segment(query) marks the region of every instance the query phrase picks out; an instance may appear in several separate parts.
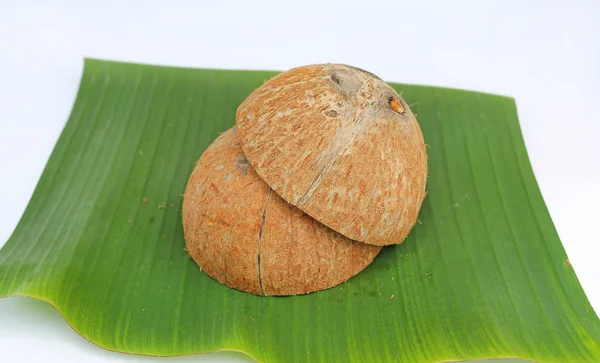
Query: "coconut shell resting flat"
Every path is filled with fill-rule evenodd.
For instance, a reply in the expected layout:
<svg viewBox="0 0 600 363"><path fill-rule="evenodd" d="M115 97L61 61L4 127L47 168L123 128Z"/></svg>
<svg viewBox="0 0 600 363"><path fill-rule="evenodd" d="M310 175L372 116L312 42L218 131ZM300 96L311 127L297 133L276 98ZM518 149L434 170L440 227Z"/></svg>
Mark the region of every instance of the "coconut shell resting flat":
<svg viewBox="0 0 600 363"><path fill-rule="evenodd" d="M416 222L419 209L424 198L427 173L427 158L422 132L410 108L395 90L376 76L361 69L339 64L323 64L296 68L275 76L253 92L238 108L236 116L238 139L245 155L258 174L276 193L314 218L351 239L377 245L385 245L402 242Z"/></svg>
<svg viewBox="0 0 600 363"><path fill-rule="evenodd" d="M381 248L350 240L321 224L286 202L271 190L252 169L236 141L236 129L230 129L214 141L199 160L188 182L183 203L183 220L187 250L203 271L219 282L236 289L259 295L296 295L330 288L350 278L371 263Z"/></svg>

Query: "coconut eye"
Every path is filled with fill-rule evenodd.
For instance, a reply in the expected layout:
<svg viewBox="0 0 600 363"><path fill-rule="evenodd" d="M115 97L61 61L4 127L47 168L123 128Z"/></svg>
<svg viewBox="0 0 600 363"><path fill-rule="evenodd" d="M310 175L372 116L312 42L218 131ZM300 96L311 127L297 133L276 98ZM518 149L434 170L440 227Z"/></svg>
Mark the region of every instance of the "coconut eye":
<svg viewBox="0 0 600 363"><path fill-rule="evenodd" d="M331 74L331 77L332 81L333 81L339 85L341 85L342 82L338 74L334 72L334 73Z"/></svg>
<svg viewBox="0 0 600 363"><path fill-rule="evenodd" d="M391 96L393 97L389 97L388 102L389 105L392 110L398 113L403 114L405 113L405 109L401 102L395 97Z"/></svg>

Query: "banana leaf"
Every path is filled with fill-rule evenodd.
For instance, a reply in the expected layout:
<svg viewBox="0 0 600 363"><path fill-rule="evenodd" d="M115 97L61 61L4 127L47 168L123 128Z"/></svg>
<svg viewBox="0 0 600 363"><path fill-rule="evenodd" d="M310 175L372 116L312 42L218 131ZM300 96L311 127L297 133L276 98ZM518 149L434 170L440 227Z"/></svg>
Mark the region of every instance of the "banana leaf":
<svg viewBox="0 0 600 363"><path fill-rule="evenodd" d="M262 362L426 362L511 357L543 362L600 362L600 322L587 300L558 237L534 177L520 131L515 103L511 98L452 89L394 84L417 114L429 149L428 193L420 214L420 222L402 244L385 248L371 265L346 283L318 293L292 297L258 297L222 286L201 272L185 251L181 218L182 193L195 162L215 137L233 125L236 107L254 89L276 72L191 69L133 64L87 59L73 110L27 208L12 236L0 251L0 296L30 296L53 304L77 333L101 347L121 352L160 356L175 356L222 350L239 350Z"/></svg>

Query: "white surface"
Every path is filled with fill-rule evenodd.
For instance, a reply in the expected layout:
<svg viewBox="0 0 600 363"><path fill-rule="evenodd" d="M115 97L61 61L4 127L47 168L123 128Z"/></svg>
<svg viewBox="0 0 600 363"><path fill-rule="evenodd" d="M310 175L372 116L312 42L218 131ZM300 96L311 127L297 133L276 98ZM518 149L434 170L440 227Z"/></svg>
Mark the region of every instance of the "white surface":
<svg viewBox="0 0 600 363"><path fill-rule="evenodd" d="M79 1L0 1L0 244L4 244L21 216L70 111L82 69L82 56L160 64L225 68L280 69L317 62L343 62L367 69L390 81L454 87L515 96L523 131L534 170L551 214L575 270L595 310L600 313L600 285L595 281L600 275L600 239L597 228L600 218L600 118L597 104L600 97L600 1L536 1L364 1L357 7L350 0L334 5L323 1L298 1L287 6L279 0L270 3L219 1L170 1L167 5L146 1L95 1L102 6ZM0 299L0 360L4 362L48 361L73 362L120 362L149 361L154 359L107 352L78 337L53 309L21 298ZM174 362L240 359L236 356L212 355L169 359Z"/></svg>

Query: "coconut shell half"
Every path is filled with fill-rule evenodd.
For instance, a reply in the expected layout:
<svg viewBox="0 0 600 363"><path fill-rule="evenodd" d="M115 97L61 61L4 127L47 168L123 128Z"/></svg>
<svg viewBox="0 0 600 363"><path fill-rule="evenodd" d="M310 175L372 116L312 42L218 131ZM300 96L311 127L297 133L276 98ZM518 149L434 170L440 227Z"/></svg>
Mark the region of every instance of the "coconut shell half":
<svg viewBox="0 0 600 363"><path fill-rule="evenodd" d="M238 108L236 118L240 144L250 163L262 179L281 197L329 227L352 239L376 245L386 245L402 242L416 222L418 213L424 197L427 174L427 157L421 129L409 107L393 88L371 73L351 66L336 64L324 64L299 67L275 76L253 92Z"/></svg>
<svg viewBox="0 0 600 363"><path fill-rule="evenodd" d="M371 263L381 248L353 241L328 228L285 201L270 189L253 170L236 141L235 127L224 133L212 143L199 160L188 182L183 203L183 221L187 250L203 271L219 282L233 288L259 295L296 295L327 289L347 280Z"/></svg>

